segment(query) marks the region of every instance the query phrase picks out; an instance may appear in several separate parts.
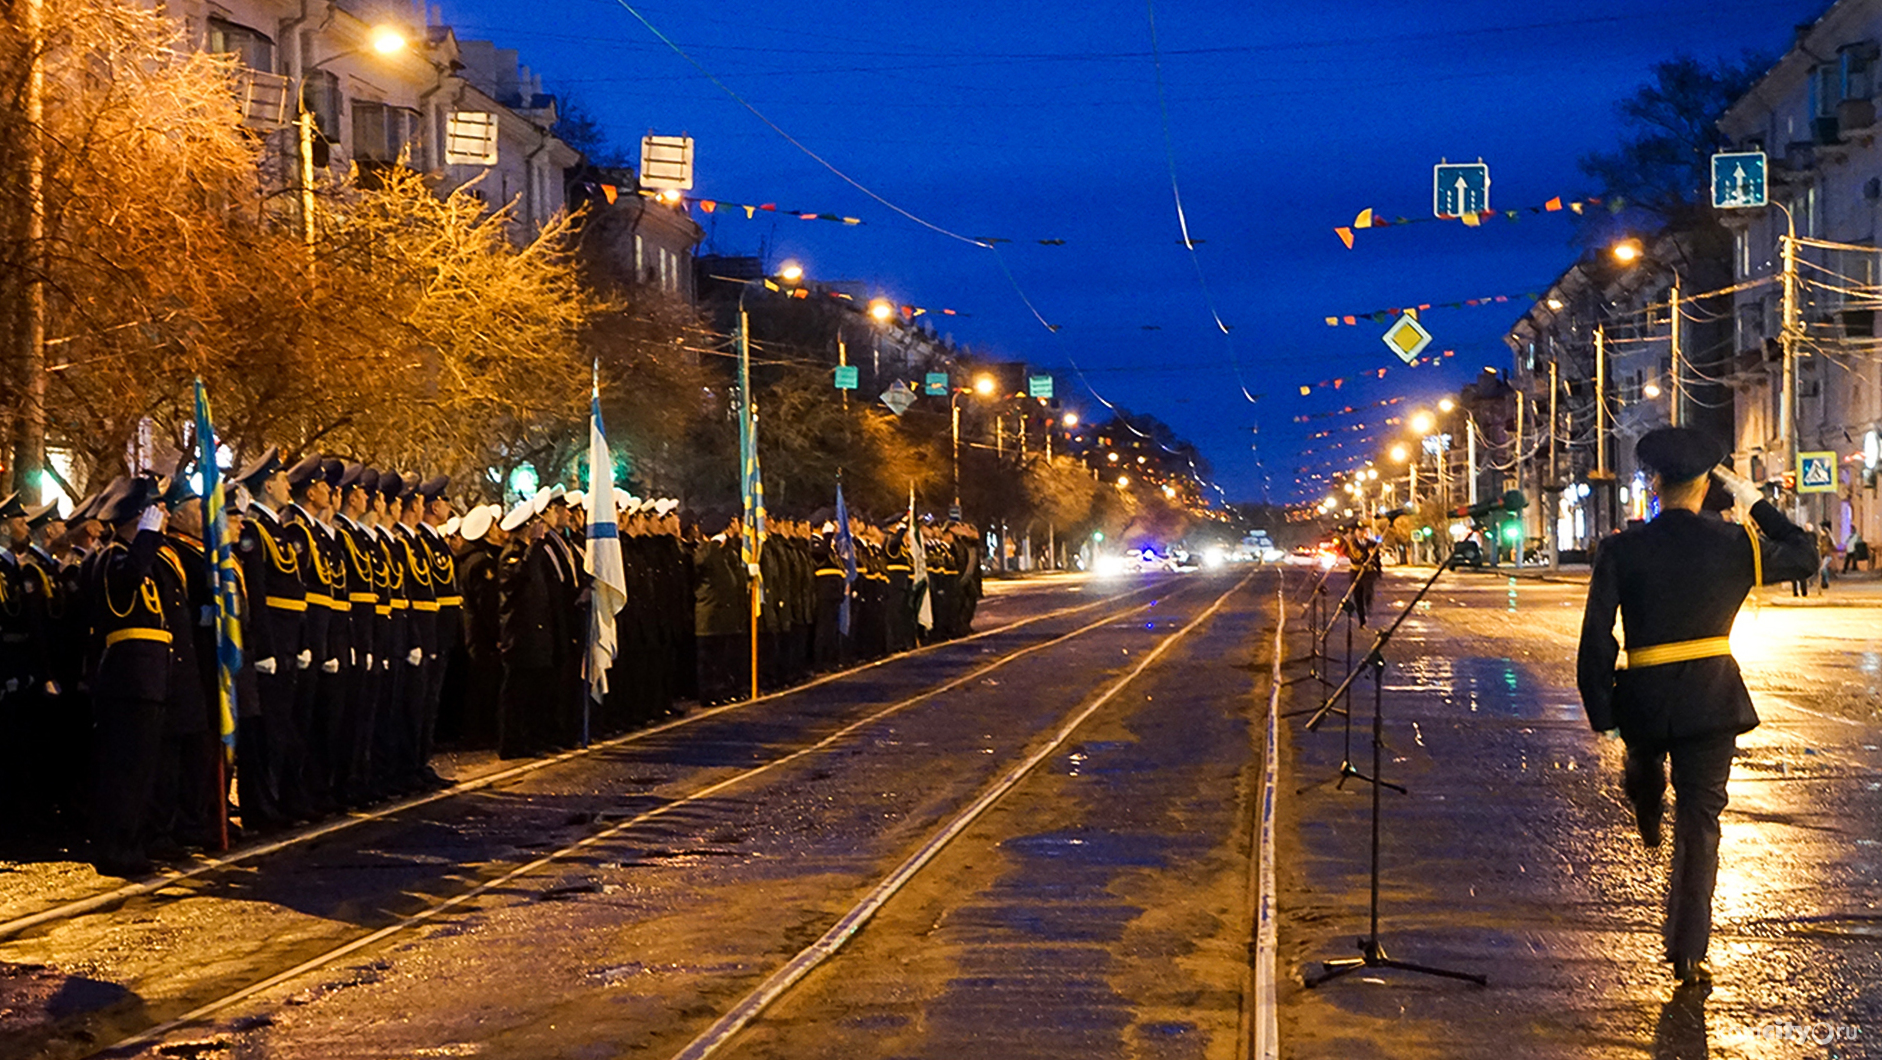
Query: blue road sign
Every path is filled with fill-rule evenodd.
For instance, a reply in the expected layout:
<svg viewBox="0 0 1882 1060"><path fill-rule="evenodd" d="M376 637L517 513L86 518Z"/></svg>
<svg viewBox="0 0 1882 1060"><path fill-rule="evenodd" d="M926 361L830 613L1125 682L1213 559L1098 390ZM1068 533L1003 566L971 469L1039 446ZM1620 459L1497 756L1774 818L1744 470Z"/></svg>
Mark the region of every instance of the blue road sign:
<svg viewBox="0 0 1882 1060"><path fill-rule="evenodd" d="M835 388L842 390L854 390L858 388L859 380L859 367L846 365L835 367Z"/></svg>
<svg viewBox="0 0 1882 1060"><path fill-rule="evenodd" d="M1035 375L1028 378L1028 392L1030 397L1040 399L1051 399L1054 395L1054 378L1050 375Z"/></svg>
<svg viewBox="0 0 1882 1060"><path fill-rule="evenodd" d="M1486 162L1464 164L1440 163L1434 167L1434 215L1439 218L1455 218L1467 213L1480 213L1489 210L1490 173Z"/></svg>
<svg viewBox="0 0 1882 1060"><path fill-rule="evenodd" d="M1711 178L1712 204L1716 209L1755 208L1767 206L1767 157L1762 151L1714 154L1712 158Z"/></svg>
<svg viewBox="0 0 1882 1060"><path fill-rule="evenodd" d="M932 396L947 396L949 385L949 375L944 372L930 372L925 374L924 385L923 389L925 394Z"/></svg>
<svg viewBox="0 0 1882 1060"><path fill-rule="evenodd" d="M1829 451L1816 452L1799 452L1798 457L1797 492L1802 493L1825 492L1835 492L1837 488L1836 475L1837 453Z"/></svg>

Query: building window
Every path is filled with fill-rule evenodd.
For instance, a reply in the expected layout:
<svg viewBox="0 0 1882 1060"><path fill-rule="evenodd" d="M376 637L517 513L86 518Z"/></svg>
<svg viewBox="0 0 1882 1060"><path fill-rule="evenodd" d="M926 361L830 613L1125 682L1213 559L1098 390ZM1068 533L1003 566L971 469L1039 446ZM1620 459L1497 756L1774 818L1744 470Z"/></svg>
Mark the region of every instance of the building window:
<svg viewBox="0 0 1882 1060"><path fill-rule="evenodd" d="M205 50L213 54L233 54L250 70L272 73L274 69L274 43L270 38L251 28L220 19L211 18L208 22Z"/></svg>
<svg viewBox="0 0 1882 1060"><path fill-rule="evenodd" d="M419 115L416 110L367 101L354 101L351 106L353 155L356 160L389 163L400 163L408 149L413 147L418 134Z"/></svg>
<svg viewBox="0 0 1882 1060"><path fill-rule="evenodd" d="M337 76L328 71L315 70L305 76L302 91L303 107L312 114L318 131L329 143L338 143L340 138L340 116L344 101Z"/></svg>
<svg viewBox="0 0 1882 1060"><path fill-rule="evenodd" d="M1877 57L1877 46L1869 41L1845 47L1839 50L1840 76L1840 93L1843 100L1868 100L1874 95L1874 73Z"/></svg>

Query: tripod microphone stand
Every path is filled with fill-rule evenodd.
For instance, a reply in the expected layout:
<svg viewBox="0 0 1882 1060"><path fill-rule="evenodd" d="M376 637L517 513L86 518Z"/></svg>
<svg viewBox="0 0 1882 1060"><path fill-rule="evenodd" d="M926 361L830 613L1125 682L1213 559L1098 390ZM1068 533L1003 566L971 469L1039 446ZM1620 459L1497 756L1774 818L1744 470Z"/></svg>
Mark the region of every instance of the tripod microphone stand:
<svg viewBox="0 0 1882 1060"><path fill-rule="evenodd" d="M1311 616L1308 621L1310 631L1313 635L1310 640L1309 673L1282 682L1282 688L1304 681L1316 681L1324 685L1328 684L1322 669L1321 641L1323 636L1320 625L1326 592L1325 587L1332 570L1330 565L1324 567L1320 576L1308 592L1308 599L1302 610L1301 617ZM1288 662L1297 662L1301 660L1295 659Z"/></svg>
<svg viewBox="0 0 1882 1060"><path fill-rule="evenodd" d="M1366 968L1389 968L1487 985L1487 978L1478 974L1450 970L1398 960L1386 954L1380 935L1380 894L1381 788L1389 786L1404 794L1405 788L1382 781L1383 720L1382 699L1385 664L1383 648L1452 562L1447 556L1388 627L1379 632L1372 646L1305 726L1315 732L1341 696L1346 695L1361 672L1371 670L1374 686L1372 731L1373 753L1372 774L1369 778L1353 769L1350 762L1351 711L1347 711L1348 755L1341 768L1341 783L1350 775L1371 784L1369 935L1355 940L1362 956L1321 961L1322 972L1303 981L1310 988Z"/></svg>

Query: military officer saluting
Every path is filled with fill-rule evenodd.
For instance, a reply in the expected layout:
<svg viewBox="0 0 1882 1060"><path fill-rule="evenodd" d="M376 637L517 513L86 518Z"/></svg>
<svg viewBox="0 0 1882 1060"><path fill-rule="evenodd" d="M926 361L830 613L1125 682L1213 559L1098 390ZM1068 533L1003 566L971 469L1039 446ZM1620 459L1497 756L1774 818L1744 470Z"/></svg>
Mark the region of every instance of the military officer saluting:
<svg viewBox="0 0 1882 1060"><path fill-rule="evenodd" d="M1593 729L1626 742L1625 788L1646 846L1659 845L1668 758L1675 796L1674 847L1664 930L1666 956L1683 985L1711 980L1706 962L1722 813L1737 736L1760 723L1727 640L1736 612L1753 586L1806 577L1817 568L1815 540L1762 498L1756 486L1719 465L1726 453L1713 439L1693 429L1663 428L1648 432L1636 445L1638 461L1651 470L1661 510L1657 517L1603 541L1596 556L1580 639L1577 685ZM1748 509L1750 522L1733 525L1718 516L1733 498ZM1612 632L1617 607L1627 640L1626 667L1617 669L1619 649Z"/></svg>

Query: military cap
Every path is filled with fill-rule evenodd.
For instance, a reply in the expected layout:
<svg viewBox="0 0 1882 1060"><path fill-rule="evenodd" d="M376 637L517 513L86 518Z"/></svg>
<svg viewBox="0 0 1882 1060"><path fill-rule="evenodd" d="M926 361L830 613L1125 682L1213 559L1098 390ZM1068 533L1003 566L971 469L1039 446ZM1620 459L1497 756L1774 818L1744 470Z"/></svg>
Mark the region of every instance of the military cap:
<svg viewBox="0 0 1882 1060"><path fill-rule="evenodd" d="M330 458L323 461L321 465L321 473L330 487L339 487L345 474L347 465L338 459Z"/></svg>
<svg viewBox="0 0 1882 1060"><path fill-rule="evenodd" d="M564 496L566 503L575 508L586 508L586 492L577 490L567 492Z"/></svg>
<svg viewBox="0 0 1882 1060"><path fill-rule="evenodd" d="M368 469L362 462L352 462L345 465L338 481L335 485L342 490L359 486L363 476Z"/></svg>
<svg viewBox="0 0 1882 1060"><path fill-rule="evenodd" d="M453 515L439 528L442 534L446 536L450 536L457 533L461 525L461 517Z"/></svg>
<svg viewBox="0 0 1882 1060"><path fill-rule="evenodd" d="M1677 427L1663 427L1648 432L1636 443L1635 454L1639 463L1655 472L1668 482L1683 482L1703 476L1726 456L1725 448L1709 435L1691 428Z"/></svg>
<svg viewBox="0 0 1882 1060"><path fill-rule="evenodd" d="M394 471L383 471L378 472L377 489L389 500L397 498L404 489L404 483L400 474Z"/></svg>
<svg viewBox="0 0 1882 1060"><path fill-rule="evenodd" d="M146 473L123 479L115 483L106 502L102 505L98 517L104 522L116 524L138 518L146 509L161 501L168 484L159 477Z"/></svg>
<svg viewBox="0 0 1882 1060"><path fill-rule="evenodd" d="M171 481L169 488L161 498L162 502L173 509L190 500L202 498L200 492L195 489L188 476L179 476Z"/></svg>
<svg viewBox="0 0 1882 1060"><path fill-rule="evenodd" d="M85 520L95 518L95 512L103 496L103 491L97 491L83 498L75 505L67 517L67 522L81 522Z"/></svg>
<svg viewBox="0 0 1882 1060"><path fill-rule="evenodd" d="M559 495L554 492L551 487L543 486L529 500L532 510L532 514L540 514L547 509L552 501Z"/></svg>
<svg viewBox="0 0 1882 1060"><path fill-rule="evenodd" d="M561 503L568 504L568 494L564 487L558 483L546 488L547 498L545 508L548 504Z"/></svg>
<svg viewBox="0 0 1882 1060"><path fill-rule="evenodd" d="M419 481L415 472L403 474L400 480L401 487L395 496L402 501L409 501L418 495Z"/></svg>
<svg viewBox="0 0 1882 1060"><path fill-rule="evenodd" d="M539 509L535 506L533 498L525 498L518 501L502 519L500 525L504 531L509 532L516 530L529 520L539 514Z"/></svg>
<svg viewBox="0 0 1882 1060"><path fill-rule="evenodd" d="M654 501L654 513L660 517L664 517L679 507L679 503L678 499L666 498Z"/></svg>
<svg viewBox="0 0 1882 1060"><path fill-rule="evenodd" d="M28 509L25 514L29 529L36 529L52 521L59 519L57 497L35 508Z"/></svg>
<svg viewBox="0 0 1882 1060"><path fill-rule="evenodd" d="M19 493L15 492L0 499L0 519L9 519L17 517L23 517L26 513L25 507L21 501Z"/></svg>
<svg viewBox="0 0 1882 1060"><path fill-rule="evenodd" d="M491 506L479 506L474 508L459 520L457 528L459 535L468 541L481 541L487 534L495 518Z"/></svg>
<svg viewBox="0 0 1882 1060"><path fill-rule="evenodd" d="M252 491L259 482L282 467L278 447L270 446L252 462L238 471L231 477L231 481Z"/></svg>
<svg viewBox="0 0 1882 1060"><path fill-rule="evenodd" d="M356 482L352 484L352 488L360 489L370 493L376 492L380 485L381 472L371 467L363 467Z"/></svg>
<svg viewBox="0 0 1882 1060"><path fill-rule="evenodd" d="M287 475L289 487L298 491L324 476L322 458L317 455L310 455L288 469Z"/></svg>
<svg viewBox="0 0 1882 1060"><path fill-rule="evenodd" d="M416 495L423 496L427 501L437 499L445 493L449 483L449 476L439 475L427 480L415 486Z"/></svg>

